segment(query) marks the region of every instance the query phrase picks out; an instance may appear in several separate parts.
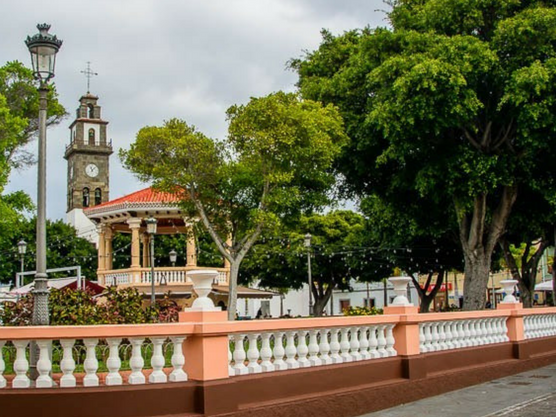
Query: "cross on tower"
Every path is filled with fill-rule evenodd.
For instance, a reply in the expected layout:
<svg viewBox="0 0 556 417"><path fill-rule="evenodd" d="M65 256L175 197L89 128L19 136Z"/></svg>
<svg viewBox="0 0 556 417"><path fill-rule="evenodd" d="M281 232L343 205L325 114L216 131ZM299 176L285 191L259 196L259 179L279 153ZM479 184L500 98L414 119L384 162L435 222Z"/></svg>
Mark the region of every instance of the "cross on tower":
<svg viewBox="0 0 556 417"><path fill-rule="evenodd" d="M91 93L90 92L90 81L93 76L97 76L99 74L97 73L92 71L90 66L91 62L89 60L87 63L87 67L85 70L79 71L86 76L87 80L87 94Z"/></svg>

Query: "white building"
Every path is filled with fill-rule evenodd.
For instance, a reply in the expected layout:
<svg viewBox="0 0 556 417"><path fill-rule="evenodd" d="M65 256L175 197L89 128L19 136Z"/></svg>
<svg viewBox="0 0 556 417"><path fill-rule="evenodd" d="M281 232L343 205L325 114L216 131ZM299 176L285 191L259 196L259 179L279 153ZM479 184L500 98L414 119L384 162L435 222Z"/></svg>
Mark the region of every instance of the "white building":
<svg viewBox="0 0 556 417"><path fill-rule="evenodd" d="M309 305L308 286L306 285L300 290L291 290L285 295L276 294L271 300L253 299L238 300L238 304L237 308L239 316L255 318L260 308L263 315L268 315L272 317L278 317L282 314L288 314L293 317L300 316L308 316L309 310ZM373 306L377 308L384 308L384 286L382 282L366 283L354 282L350 285L353 291L348 291L334 290L329 302L325 310L327 315L341 315L344 308L355 307ZM414 305L418 305L419 300L417 291L411 282L408 289L408 298ZM392 285L388 283L386 291L387 299L387 304L391 303L395 296Z"/></svg>

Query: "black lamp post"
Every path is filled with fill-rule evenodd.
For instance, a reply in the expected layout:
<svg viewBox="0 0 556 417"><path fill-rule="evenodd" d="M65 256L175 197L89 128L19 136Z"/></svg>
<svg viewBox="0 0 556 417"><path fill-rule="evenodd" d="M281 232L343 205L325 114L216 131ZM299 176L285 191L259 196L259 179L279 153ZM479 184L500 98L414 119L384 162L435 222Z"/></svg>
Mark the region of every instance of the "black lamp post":
<svg viewBox="0 0 556 417"><path fill-rule="evenodd" d="M172 267L176 267L175 266L177 259L177 252L175 250L171 250L169 253L170 263L171 261Z"/></svg>
<svg viewBox="0 0 556 417"><path fill-rule="evenodd" d="M155 286L154 263L154 236L157 230L157 221L154 217L150 217L145 220L147 228L147 232L150 238L150 245L151 281L151 305L155 305Z"/></svg>
<svg viewBox="0 0 556 417"><path fill-rule="evenodd" d="M32 36L28 36L25 42L30 52L34 76L39 82L39 117L38 160L37 214L36 233L36 273L33 294L34 298L33 325L49 325L47 276L46 271L46 130L48 81L55 76L55 65L56 55L63 43L54 35L48 33L51 25L45 24L37 24L38 33Z"/></svg>
<svg viewBox="0 0 556 417"><path fill-rule="evenodd" d="M20 272L23 273L24 271L24 258L26 253L27 245L27 244L23 239L18 242L18 251L20 259ZM16 281L16 288L20 288L20 284L19 280L23 276L19 276L21 277Z"/></svg>

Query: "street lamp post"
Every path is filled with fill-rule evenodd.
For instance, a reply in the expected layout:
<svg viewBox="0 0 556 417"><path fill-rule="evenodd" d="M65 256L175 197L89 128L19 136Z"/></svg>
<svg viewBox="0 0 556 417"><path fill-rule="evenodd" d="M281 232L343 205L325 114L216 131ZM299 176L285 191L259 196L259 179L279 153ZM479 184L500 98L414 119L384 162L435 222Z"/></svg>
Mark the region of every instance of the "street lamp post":
<svg viewBox="0 0 556 417"><path fill-rule="evenodd" d="M311 241L312 237L311 234L307 233L304 238L304 245L307 249L308 271L309 298L309 315L311 315L313 311L312 285L311 264Z"/></svg>
<svg viewBox="0 0 556 417"><path fill-rule="evenodd" d="M36 273L33 293L34 301L34 308L32 321L34 325L49 325L47 277L46 268L46 129L48 81L55 76L55 65L56 55L63 43L54 35L48 33L51 25L45 24L37 24L38 33L32 36L28 36L25 42L30 52L34 76L39 82L39 126L38 149L38 176L37 199L36 244Z"/></svg>
<svg viewBox="0 0 556 417"><path fill-rule="evenodd" d="M20 272L23 273L24 271L24 258L26 253L27 245L27 244L23 239L18 242L18 251L20 258ZM17 278L16 281L16 288L20 288L20 284L19 280L23 277L21 275L18 280Z"/></svg>
<svg viewBox="0 0 556 417"><path fill-rule="evenodd" d="M147 227L147 232L150 238L150 245L151 281L151 305L154 306L155 304L155 286L154 263L154 236L157 230L157 221L154 217L150 217L145 220Z"/></svg>
<svg viewBox="0 0 556 417"><path fill-rule="evenodd" d="M169 253L170 263L171 261L172 267L176 267L175 266L177 259L177 252L175 250L171 250Z"/></svg>

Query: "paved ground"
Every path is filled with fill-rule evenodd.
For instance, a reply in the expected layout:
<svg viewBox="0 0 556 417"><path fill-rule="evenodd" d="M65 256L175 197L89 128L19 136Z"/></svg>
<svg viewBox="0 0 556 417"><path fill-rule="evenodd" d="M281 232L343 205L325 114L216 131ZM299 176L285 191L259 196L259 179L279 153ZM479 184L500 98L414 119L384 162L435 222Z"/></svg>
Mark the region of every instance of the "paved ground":
<svg viewBox="0 0 556 417"><path fill-rule="evenodd" d="M556 364L534 370L471 387L392 408L369 414L359 417L503 417L541 417L556 416Z"/></svg>

